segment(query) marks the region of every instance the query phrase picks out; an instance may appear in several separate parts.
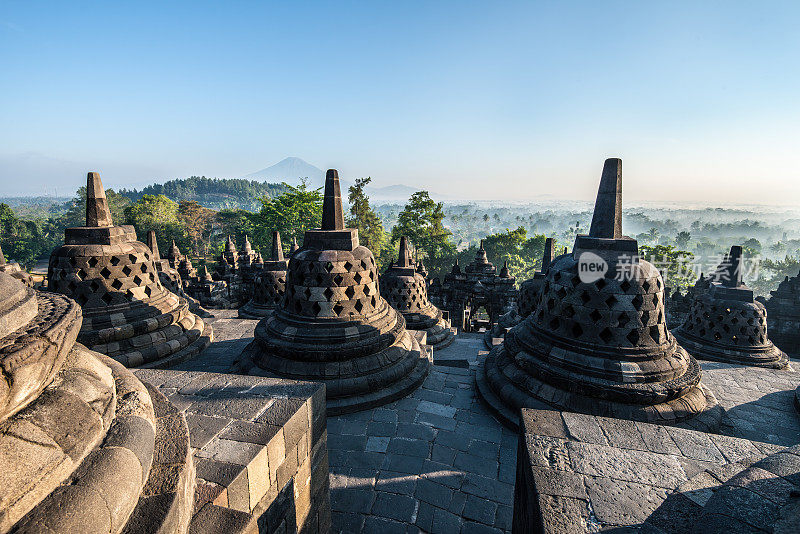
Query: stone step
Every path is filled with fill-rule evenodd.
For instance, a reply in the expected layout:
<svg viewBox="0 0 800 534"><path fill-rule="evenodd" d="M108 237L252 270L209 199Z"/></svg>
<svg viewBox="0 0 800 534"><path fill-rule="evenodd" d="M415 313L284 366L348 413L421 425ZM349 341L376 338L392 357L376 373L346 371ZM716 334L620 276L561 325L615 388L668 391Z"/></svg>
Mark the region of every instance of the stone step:
<svg viewBox="0 0 800 534"><path fill-rule="evenodd" d="M356 396L330 399L327 402L327 411L329 415L336 415L355 412L380 406L405 397L421 385L429 373L431 364L430 360L425 354L421 353L414 368L410 373L406 374L399 380L383 388Z"/></svg>
<svg viewBox="0 0 800 534"><path fill-rule="evenodd" d="M185 361L193 359L209 346L213 340L213 329L211 325L205 322L200 318L196 316L195 329L199 330L199 334L193 341L176 352L157 360L145 363L139 366L141 368L157 368L161 369L171 367Z"/></svg>
<svg viewBox="0 0 800 534"><path fill-rule="evenodd" d="M485 365L487 360L492 357L491 355L478 363L476 370L475 378L476 388L479 393L479 397L489 409L493 416L510 429L517 431L519 428L519 414L515 413L510 407L503 403L499 397L494 392L488 382L485 373Z"/></svg>

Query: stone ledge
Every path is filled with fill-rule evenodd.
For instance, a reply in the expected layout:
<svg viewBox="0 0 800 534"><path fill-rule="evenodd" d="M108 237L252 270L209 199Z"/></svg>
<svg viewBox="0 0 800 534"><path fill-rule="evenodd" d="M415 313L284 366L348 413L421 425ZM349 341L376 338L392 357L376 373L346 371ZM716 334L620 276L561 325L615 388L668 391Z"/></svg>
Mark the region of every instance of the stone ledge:
<svg viewBox="0 0 800 534"><path fill-rule="evenodd" d="M330 524L325 396L325 387L319 384L272 378L211 373L141 369L135 371L137 376L158 388L185 416L189 426L190 442L196 466L195 514L190 527L192 532L210 532L211 525L225 525L231 532L274 531L283 525L296 527L298 531L326 532Z"/></svg>
<svg viewBox="0 0 800 534"><path fill-rule="evenodd" d="M709 485L700 483L706 475L715 489L724 482L717 473L720 469L730 471L729 477L765 456L773 447L758 442L686 429L574 413L545 410L522 409L515 494L513 532L589 532L618 527L636 527L646 524L655 529L658 518L681 501L683 517L702 510L689 505L703 491L709 491ZM694 524L687 520L688 529ZM676 526L676 532L685 532Z"/></svg>

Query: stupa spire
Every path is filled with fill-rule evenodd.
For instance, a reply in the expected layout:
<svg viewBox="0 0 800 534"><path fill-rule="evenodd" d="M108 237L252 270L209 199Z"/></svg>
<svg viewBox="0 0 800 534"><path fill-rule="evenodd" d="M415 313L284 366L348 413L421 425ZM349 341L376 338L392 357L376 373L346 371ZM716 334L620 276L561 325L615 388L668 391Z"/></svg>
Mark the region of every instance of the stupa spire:
<svg viewBox="0 0 800 534"><path fill-rule="evenodd" d="M595 206L589 234L590 237L601 238L618 239L622 237L622 160L618 158L610 158L605 161Z"/></svg>
<svg viewBox="0 0 800 534"><path fill-rule="evenodd" d="M326 179L324 193L322 223L322 230L340 230L344 229L344 223L338 171L334 169L329 169L326 174Z"/></svg>
<svg viewBox="0 0 800 534"><path fill-rule="evenodd" d="M282 246L281 239L279 231L273 231L271 261L284 261L284 256Z"/></svg>
<svg viewBox="0 0 800 534"><path fill-rule="evenodd" d="M299 249L299 246L295 237L292 238L292 243L290 253L292 253L292 254Z"/></svg>
<svg viewBox="0 0 800 534"><path fill-rule="evenodd" d="M554 245L553 238L546 238L541 265L540 272L545 272L554 258Z"/></svg>
<svg viewBox="0 0 800 534"><path fill-rule="evenodd" d="M399 252L397 264L398 267L410 267L412 264L411 256L408 248L406 236L401 236Z"/></svg>
<svg viewBox="0 0 800 534"><path fill-rule="evenodd" d="M154 262L161 259L156 237L156 234L154 230L149 230L147 236L147 244L151 251L153 256Z"/></svg>
<svg viewBox="0 0 800 534"><path fill-rule="evenodd" d="M174 239L172 239L172 243L170 248L168 252L168 257L170 257L176 259L180 256L180 251L176 244Z"/></svg>
<svg viewBox="0 0 800 534"><path fill-rule="evenodd" d="M722 276L721 284L727 287L738 287L743 284L742 275L742 247L738 245L732 246L723 266L723 270L724 276Z"/></svg>
<svg viewBox="0 0 800 534"><path fill-rule="evenodd" d="M113 226L113 222L111 216L105 192L98 172L88 172L87 179L86 222L86 227L104 227Z"/></svg>

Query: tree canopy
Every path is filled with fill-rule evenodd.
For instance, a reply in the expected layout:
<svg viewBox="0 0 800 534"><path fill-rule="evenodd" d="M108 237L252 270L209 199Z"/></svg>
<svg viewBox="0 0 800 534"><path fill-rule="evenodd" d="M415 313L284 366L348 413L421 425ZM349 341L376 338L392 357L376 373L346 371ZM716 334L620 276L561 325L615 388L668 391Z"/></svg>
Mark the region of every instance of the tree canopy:
<svg viewBox="0 0 800 534"><path fill-rule="evenodd" d="M381 218L370 206L369 199L365 193L364 189L371 181L371 177L356 179L355 184L349 187L348 194L348 202L350 206L350 214L346 222L347 226L358 229L360 243L370 249L373 253L380 268L386 261L385 255L390 258L394 255L387 245L387 238Z"/></svg>
<svg viewBox="0 0 800 534"><path fill-rule="evenodd" d="M299 187L294 187L284 183L286 190L274 198L261 197L262 207L255 220L256 226L254 233L259 245L268 251L271 241L272 231L276 230L281 233L283 243L287 246L294 237L302 244L305 231L309 229L320 228L322 220L322 195L319 189L309 189L306 183L302 183Z"/></svg>
<svg viewBox="0 0 800 534"><path fill-rule="evenodd" d="M434 271L443 269L455 252L455 246L450 240L451 233L443 224L444 217L443 203L437 203L431 199L427 191L419 191L412 194L408 202L400 213L397 222L391 233L391 240L393 247L404 234L411 240L419 257L424 259L430 269Z"/></svg>

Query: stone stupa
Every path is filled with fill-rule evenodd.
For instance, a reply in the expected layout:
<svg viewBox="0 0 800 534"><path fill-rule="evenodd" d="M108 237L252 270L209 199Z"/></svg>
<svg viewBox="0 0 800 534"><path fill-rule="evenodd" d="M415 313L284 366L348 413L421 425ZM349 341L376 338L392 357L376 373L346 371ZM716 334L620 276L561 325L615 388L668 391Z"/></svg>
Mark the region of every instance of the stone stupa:
<svg viewBox="0 0 800 534"><path fill-rule="evenodd" d="M176 268L174 268L168 259L162 259L158 246L156 234L154 230L149 230L147 237L147 244L151 251L153 262L158 272L159 279L164 287L168 290L178 295L182 295L183 291L183 286L181 277ZM175 245L173 239L173 247Z"/></svg>
<svg viewBox="0 0 800 534"><path fill-rule="evenodd" d="M195 477L186 419L162 394L142 383L132 372L116 361L76 343L82 324L81 308L75 301L57 293L35 291L0 271L0 359L4 373L0 397L0 519L0 532L66 534L81 532L167 532L181 534L188 531L193 509Z"/></svg>
<svg viewBox="0 0 800 534"><path fill-rule="evenodd" d="M553 238L546 238L541 263L539 270L535 271L533 277L523 282L520 286L518 302L518 312L521 317L525 318L531 314L536 308L544 282L546 272L554 258L554 243Z"/></svg>
<svg viewBox="0 0 800 534"><path fill-rule="evenodd" d="M284 257L280 234L278 231L273 231L271 258L267 261L262 261L262 266L254 277L253 286L253 295L246 305L239 309L239 318L260 319L270 314L280 303L285 292L288 262Z"/></svg>
<svg viewBox="0 0 800 534"><path fill-rule="evenodd" d="M688 315L683 324L675 330L675 336L681 344L697 358L754 366L781 369L788 366L788 356L773 344L768 337L767 312L765 305L755 300L753 291L742 282L742 246L733 246L713 278L719 281L711 282L709 289L703 292L692 302Z"/></svg>
<svg viewBox="0 0 800 534"><path fill-rule="evenodd" d="M27 286L32 288L34 284L32 277L27 271L23 270L18 262L8 262L5 257L1 247L0 250L0 272L3 272L17 279Z"/></svg>
<svg viewBox="0 0 800 534"><path fill-rule="evenodd" d="M444 348L453 342L454 336L447 321L443 319L442 312L428 300L426 280L417 270L409 251L406 236L401 236L397 263L393 262L380 277L380 290L382 295L388 303L402 314L409 329L426 332L426 343L436 349Z"/></svg>
<svg viewBox="0 0 800 534"><path fill-rule="evenodd" d="M180 273L175 267L177 263L161 257L157 242L157 238L154 230L149 230L147 238L147 244L151 251L154 264L158 273L159 278L163 286L171 292L187 300L190 310L201 317L210 317L210 314L200 304L198 300L188 294L185 290L186 286ZM170 249L174 255L173 247L179 256L180 253L173 239Z"/></svg>
<svg viewBox="0 0 800 534"><path fill-rule="evenodd" d="M166 367L195 356L210 343L213 335L211 327L190 311L188 301L164 288L160 280L150 248L137 240L134 228L128 225L118 226L113 224L99 174L93 172L88 174L86 216L86 226L65 229L65 245L53 251L49 261L48 287L50 291L62 293L76 300L82 307L84 320L78 340L92 349L107 355L129 367Z"/></svg>
<svg viewBox="0 0 800 534"><path fill-rule="evenodd" d="M237 365L241 372L323 382L326 386L328 415L358 411L393 401L405 396L418 387L429 373L430 357L420 346L415 336L405 328L403 316L386 302L380 293L377 268L372 252L359 244L357 230L344 228L338 172L327 170L321 230L306 231L303 245L289 260L285 297L273 313L260 321L255 331L255 339L244 351Z"/></svg>
<svg viewBox="0 0 800 534"><path fill-rule="evenodd" d="M638 255L638 241L622 235L622 161L608 158L605 162L589 235L577 235L572 253L556 258L547 269L541 296L535 312L507 334L504 343L494 348L479 366L476 377L479 394L502 421L516 429L521 407L546 408L662 424L678 424L706 430L719 428L722 410L713 394L701 382L701 370L697 361L679 345L666 327L664 312L664 283L657 269Z"/></svg>
<svg viewBox="0 0 800 534"><path fill-rule="evenodd" d="M775 290L771 291L771 296L766 302L768 325L770 338L777 347L794 357L800 356L800 274L790 277L785 277Z"/></svg>

